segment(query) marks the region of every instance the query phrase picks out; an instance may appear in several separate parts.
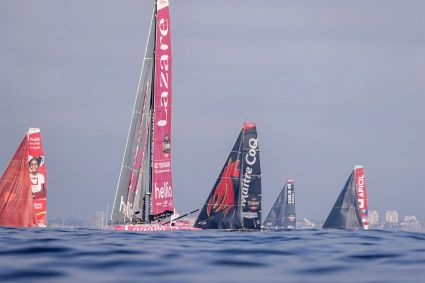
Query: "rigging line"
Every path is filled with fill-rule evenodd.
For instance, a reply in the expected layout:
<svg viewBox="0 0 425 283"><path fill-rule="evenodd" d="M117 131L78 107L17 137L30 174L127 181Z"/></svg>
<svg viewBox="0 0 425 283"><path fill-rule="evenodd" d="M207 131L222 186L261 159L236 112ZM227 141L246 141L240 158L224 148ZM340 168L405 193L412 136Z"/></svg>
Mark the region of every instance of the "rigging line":
<svg viewBox="0 0 425 283"><path fill-rule="evenodd" d="M135 175L135 169L133 169L130 177L127 196L127 208L130 201L130 196L131 190L133 190L135 196L137 193L137 186L138 177L137 175L137 181ZM143 115L142 117L139 128L137 142L133 165L133 168L138 168L135 166L138 166L139 148L142 136L141 132L143 127L144 117ZM149 88L150 84L148 80L147 83L144 97L143 106L142 112L145 112L146 102ZM142 159L144 155L144 152L142 152ZM144 145L145 147L146 141L146 140L145 140ZM133 202L134 204L134 200L133 198Z"/></svg>
<svg viewBox="0 0 425 283"><path fill-rule="evenodd" d="M145 49L144 58L148 57L147 56L152 27L154 20L156 8L156 5L152 12L151 21L147 42ZM118 184L116 192L115 197L113 208L111 214L111 220L112 220L115 209L116 204L117 206L117 201L118 193L121 181L122 173L122 168L119 177ZM140 74L139 81L136 98L135 97L134 109L136 109L137 105L137 100L140 88L140 86L142 79L143 72L145 65L145 61L144 61L142 66L142 70ZM126 145L125 152L127 152L127 148L130 136L132 125L132 121L131 123L128 132ZM125 159L126 155L124 154L121 168L125 167L124 166ZM125 214L124 217L125 219Z"/></svg>

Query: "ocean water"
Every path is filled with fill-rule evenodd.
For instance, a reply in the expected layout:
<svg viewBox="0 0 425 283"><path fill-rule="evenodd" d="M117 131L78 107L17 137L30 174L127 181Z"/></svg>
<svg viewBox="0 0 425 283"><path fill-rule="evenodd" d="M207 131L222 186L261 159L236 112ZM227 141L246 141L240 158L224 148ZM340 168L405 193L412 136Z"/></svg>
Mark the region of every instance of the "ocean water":
<svg viewBox="0 0 425 283"><path fill-rule="evenodd" d="M404 232L376 231L302 230L275 232L223 232L189 231L151 232L140 233L87 229L30 229L0 228L0 282L170 282L174 283L207 282L352 282L425 282L425 234Z"/></svg>

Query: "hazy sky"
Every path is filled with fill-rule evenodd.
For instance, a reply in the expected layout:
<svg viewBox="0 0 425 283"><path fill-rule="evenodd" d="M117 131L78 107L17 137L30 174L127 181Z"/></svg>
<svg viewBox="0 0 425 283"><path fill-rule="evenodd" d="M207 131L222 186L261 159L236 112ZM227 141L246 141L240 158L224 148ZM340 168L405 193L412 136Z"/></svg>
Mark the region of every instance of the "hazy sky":
<svg viewBox="0 0 425 283"><path fill-rule="evenodd" d="M425 1L196 1L171 1L173 64L173 179L177 210L184 212L203 205L245 120L257 122L263 177L263 212L267 213L287 177L295 178L298 217L325 219L355 164L364 164L371 210L397 209L403 215L412 214L425 218L425 188L423 184L425 152ZM67 217L92 218L97 210L112 206L133 107L154 1L12 1L0 0L0 171L4 170L28 127L41 127L46 157L48 197L48 218Z"/></svg>

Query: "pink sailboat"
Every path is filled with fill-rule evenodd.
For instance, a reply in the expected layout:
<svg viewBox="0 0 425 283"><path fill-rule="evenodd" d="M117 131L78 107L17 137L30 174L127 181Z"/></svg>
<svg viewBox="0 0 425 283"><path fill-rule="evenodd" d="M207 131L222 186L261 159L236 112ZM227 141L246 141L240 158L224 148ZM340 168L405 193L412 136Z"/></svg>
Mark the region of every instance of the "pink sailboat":
<svg viewBox="0 0 425 283"><path fill-rule="evenodd" d="M186 222L173 219L175 212L172 177L172 139L171 132L172 98L172 65L171 42L171 26L168 0L157 0L154 9L138 89L121 170L111 217L112 222L116 230L141 231L186 230L197 230Z"/></svg>

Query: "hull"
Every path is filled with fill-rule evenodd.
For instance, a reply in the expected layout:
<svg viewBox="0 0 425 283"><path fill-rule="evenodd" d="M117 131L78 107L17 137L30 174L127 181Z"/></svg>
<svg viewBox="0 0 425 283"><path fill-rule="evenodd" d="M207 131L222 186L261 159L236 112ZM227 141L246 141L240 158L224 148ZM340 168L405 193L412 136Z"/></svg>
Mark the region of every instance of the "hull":
<svg viewBox="0 0 425 283"><path fill-rule="evenodd" d="M199 228L190 227L186 226L179 226L159 225L147 224L145 225L120 225L114 226L115 230L126 231L150 232L159 231L173 231L177 230L190 231L194 231L203 230Z"/></svg>

